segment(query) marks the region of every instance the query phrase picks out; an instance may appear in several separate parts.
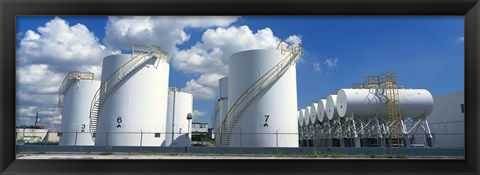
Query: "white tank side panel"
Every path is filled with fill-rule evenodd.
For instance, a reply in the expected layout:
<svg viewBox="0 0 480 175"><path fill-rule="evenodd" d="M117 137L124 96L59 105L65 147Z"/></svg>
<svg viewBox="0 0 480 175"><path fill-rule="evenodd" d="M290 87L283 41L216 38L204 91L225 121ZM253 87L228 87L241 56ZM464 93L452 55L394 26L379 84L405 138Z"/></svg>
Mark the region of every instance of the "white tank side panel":
<svg viewBox="0 0 480 175"><path fill-rule="evenodd" d="M336 107L337 95L331 95L327 96L326 110L327 118L330 120L335 120L339 118L339 116Z"/></svg>
<svg viewBox="0 0 480 175"><path fill-rule="evenodd" d="M81 80L73 83L71 85L68 89L64 98L64 104L61 125L62 131L62 136L60 137L59 144L64 146L68 145L93 146L94 142L89 131L90 131L89 124L90 118L89 120L90 108L91 102L94 95L100 86L100 81L92 80Z"/></svg>
<svg viewBox="0 0 480 175"><path fill-rule="evenodd" d="M131 59L131 55L129 54L121 54L119 55L114 55L106 56L103 60L102 68L101 81L102 83L116 71L121 67L128 61Z"/></svg>
<svg viewBox="0 0 480 175"><path fill-rule="evenodd" d="M296 81L296 67L293 65L273 85L266 89L255 98L239 119L236 126L233 128L232 133L257 133L248 135L240 134L231 134L229 146L256 147L292 147L298 147L298 127L295 116L297 104ZM285 55L281 55L279 50L250 50L237 53L231 56L229 60L229 90L228 94L229 100L229 108L235 101L247 88L285 57Z"/></svg>
<svg viewBox="0 0 480 175"><path fill-rule="evenodd" d="M138 72L134 73L113 91L100 109L95 144L97 146L102 146L106 145L115 146L157 146L164 145L165 138L168 92L169 63L155 59L150 59ZM104 59L102 71L102 77L105 77L109 71L117 69L127 61L129 57L120 56L116 57L112 56ZM155 137L155 133L161 133L159 137Z"/></svg>
<svg viewBox="0 0 480 175"><path fill-rule="evenodd" d="M219 102L220 109L219 107L219 116L215 122L216 126L216 131L215 133L217 134L216 137L215 141L217 144L218 146L220 143L220 138L218 134L220 133L219 131L223 121L228 111L228 98L226 98L222 100Z"/></svg>
<svg viewBox="0 0 480 175"><path fill-rule="evenodd" d="M303 127L304 125L304 119L305 113L305 109L301 109L300 111L299 118L300 126Z"/></svg>
<svg viewBox="0 0 480 175"><path fill-rule="evenodd" d="M311 125L312 123L310 122L311 114L311 107L309 106L308 105L305 109L305 116L304 120L306 121L304 121L306 125Z"/></svg>
<svg viewBox="0 0 480 175"><path fill-rule="evenodd" d="M228 97L228 77L223 77L218 80L219 82L219 89L220 93L219 93L220 95L219 96L220 98L224 98Z"/></svg>
<svg viewBox="0 0 480 175"><path fill-rule="evenodd" d="M166 135L165 146L181 147L190 146L191 127L191 121L187 120L187 114L192 113L193 107L193 98L192 94L178 91L174 92L175 91L169 91L168 101L167 118L166 130L167 134ZM185 134L189 132L188 136Z"/></svg>
<svg viewBox="0 0 480 175"><path fill-rule="evenodd" d="M326 99L320 99L318 102L317 117L318 121L322 122L327 120L326 117Z"/></svg>
<svg viewBox="0 0 480 175"><path fill-rule="evenodd" d="M355 116L359 116L366 117L370 117L378 115L383 118L387 117L387 107L386 103L382 102L383 94L377 95L368 89L341 89L338 93L338 101L337 105L338 111L340 116L351 116L353 112ZM399 99L399 103L400 115L405 118L412 117L416 118L417 117L426 116L430 115L430 114L433 109L433 98L431 94L426 90L422 89L398 89Z"/></svg>
<svg viewBox="0 0 480 175"><path fill-rule="evenodd" d="M310 107L311 107L310 118L310 123L315 124L317 116L318 104L319 103L312 103Z"/></svg>

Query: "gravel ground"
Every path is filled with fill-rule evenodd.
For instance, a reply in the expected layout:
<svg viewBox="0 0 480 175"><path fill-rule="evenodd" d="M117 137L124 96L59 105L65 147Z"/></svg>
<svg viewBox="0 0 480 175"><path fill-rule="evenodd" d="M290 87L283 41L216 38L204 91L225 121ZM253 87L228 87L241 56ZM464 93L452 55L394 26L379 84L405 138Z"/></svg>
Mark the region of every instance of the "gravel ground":
<svg viewBox="0 0 480 175"><path fill-rule="evenodd" d="M308 157L307 155L301 156L294 156L284 155L280 156L268 155L214 155L180 154L175 154L171 155L165 154L107 154L90 153L88 154L56 153L45 153L43 154L21 153L17 155L17 159L393 159L391 158L384 158L354 157ZM452 157L442 156L440 157L401 157L397 159L463 159L463 157Z"/></svg>

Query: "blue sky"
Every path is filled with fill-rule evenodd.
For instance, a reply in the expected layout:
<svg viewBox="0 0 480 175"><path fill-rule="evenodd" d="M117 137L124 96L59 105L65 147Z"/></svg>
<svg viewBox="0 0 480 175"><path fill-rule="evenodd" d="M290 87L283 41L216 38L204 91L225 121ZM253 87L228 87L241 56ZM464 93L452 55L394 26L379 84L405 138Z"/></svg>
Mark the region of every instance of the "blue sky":
<svg viewBox="0 0 480 175"><path fill-rule="evenodd" d="M55 90L69 69L98 72L102 58L106 55L127 51L129 43L142 44L154 44L167 49L171 57L170 86L176 86L194 94L194 106L197 116L194 120L209 123L216 96L212 92L216 92L216 79L226 74L226 63L228 56L232 53L246 49L259 48L272 48L280 39L301 42L304 49L302 60L297 65L297 92L299 109L341 88L348 88L354 83L363 82L366 75L380 75L385 72L396 72L399 84L409 88L426 88L435 96L464 90L464 21L463 16L294 16L261 16L198 18L148 18L77 16L43 16L41 17L17 17L17 122L23 124L32 122L36 111L45 117L44 124L58 130L60 116L54 109L57 104L44 102L56 100ZM85 47L78 53L71 48L78 48L78 43ZM34 96L41 100L29 100L24 96ZM57 55L83 55L77 58ZM69 64L73 59L76 64ZM40 78L30 78L36 75ZM45 53L41 49L50 51ZM63 38L72 38L70 41Z"/></svg>

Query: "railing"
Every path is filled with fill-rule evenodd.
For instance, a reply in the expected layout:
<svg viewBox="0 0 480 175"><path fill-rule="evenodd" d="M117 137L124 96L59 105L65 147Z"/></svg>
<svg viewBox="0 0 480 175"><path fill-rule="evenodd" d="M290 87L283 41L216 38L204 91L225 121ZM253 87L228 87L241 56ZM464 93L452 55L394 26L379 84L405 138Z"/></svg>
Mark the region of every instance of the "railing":
<svg viewBox="0 0 480 175"><path fill-rule="evenodd" d="M59 87L58 102L58 108L61 115L63 113L63 109L64 99L67 91L71 84L73 84L74 81L85 80L93 80L94 78L94 74L90 72L85 72L71 71L73 72L69 72L62 82L60 88Z"/></svg>
<svg viewBox="0 0 480 175"><path fill-rule="evenodd" d="M219 136L221 144L225 146L229 143L230 133L235 126L239 117L248 106L250 101L251 101L266 87L273 83L287 71L291 64L295 61L298 56L302 54L302 49L301 45L294 46L284 41L281 41L276 49L280 51L282 55L287 54L285 58L283 59L258 79L250 86L244 91L240 97L238 97L228 111L226 115L223 120L220 131Z"/></svg>
<svg viewBox="0 0 480 175"><path fill-rule="evenodd" d="M134 45L132 48L132 52L131 59L125 63L104 81L96 92L92 100L90 111L90 132L93 136L96 130L96 126L98 121L98 117L101 107L112 91L131 73L147 61L154 58L163 61L168 62L168 54L159 47L155 46L148 46Z"/></svg>

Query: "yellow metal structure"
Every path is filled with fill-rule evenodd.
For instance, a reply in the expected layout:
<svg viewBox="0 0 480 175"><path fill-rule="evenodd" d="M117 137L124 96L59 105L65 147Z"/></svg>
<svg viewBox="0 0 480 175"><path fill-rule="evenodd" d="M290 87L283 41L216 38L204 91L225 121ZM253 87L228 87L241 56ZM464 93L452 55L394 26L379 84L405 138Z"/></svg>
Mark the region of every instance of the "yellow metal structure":
<svg viewBox="0 0 480 175"><path fill-rule="evenodd" d="M238 120L242 113L243 113L250 103L263 89L271 84L288 70L288 69L296 59L296 58L302 54L302 48L300 44L294 46L291 44L281 40L276 49L280 51L282 55L286 55L284 59L283 59L263 75L244 91L241 96L237 98L235 102L228 111L220 127L219 134L220 143L225 146L228 144L231 132Z"/></svg>
<svg viewBox="0 0 480 175"><path fill-rule="evenodd" d="M368 88L370 94L384 95L384 102L387 107L387 113L388 127L387 125L388 133L388 139L390 147L401 147L402 144L401 141L403 137L401 118L399 111L399 98L397 81L395 72L388 72L378 76L367 76L363 84L356 84L352 85L352 88Z"/></svg>
<svg viewBox="0 0 480 175"><path fill-rule="evenodd" d="M61 115L63 112L63 105L65 96L68 89L73 82L83 80L93 80L94 76L94 74L90 72L85 72L71 71L73 72L69 72L62 82L61 85L59 89L58 102L58 108Z"/></svg>
<svg viewBox="0 0 480 175"><path fill-rule="evenodd" d="M111 75L102 83L100 87L96 92L92 100L90 111L90 133L93 134L95 133L98 119L98 115L101 107L110 94L129 74L133 72L142 65L142 64L151 59L158 59L161 61L168 62L168 54L159 47L155 46L150 46L134 45L132 48L132 52L131 59L124 64ZM103 91L103 93L100 92Z"/></svg>
<svg viewBox="0 0 480 175"><path fill-rule="evenodd" d="M385 90L385 94L387 99L386 103L387 103L388 128L388 138L390 147L401 147L402 144L401 141L403 137L401 118L399 111L399 97L396 77L395 73L389 72L380 76L380 84L381 88Z"/></svg>

